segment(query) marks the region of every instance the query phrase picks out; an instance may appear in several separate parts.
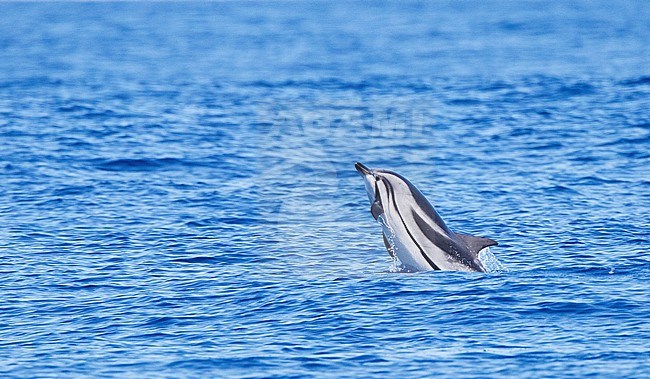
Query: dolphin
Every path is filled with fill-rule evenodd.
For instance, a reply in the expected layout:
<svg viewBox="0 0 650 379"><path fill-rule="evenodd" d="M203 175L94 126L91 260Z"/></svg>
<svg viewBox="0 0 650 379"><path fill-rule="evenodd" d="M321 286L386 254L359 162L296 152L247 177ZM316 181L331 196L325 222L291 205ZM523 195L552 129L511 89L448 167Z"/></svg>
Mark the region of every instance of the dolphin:
<svg viewBox="0 0 650 379"><path fill-rule="evenodd" d="M499 244L492 239L454 232L449 228L426 198L413 184L400 174L387 170L371 169L356 161L355 168L363 176L371 207L371 215L382 224L384 242L390 255L399 260L407 271L447 270L485 272L486 268L479 258L479 252L487 247Z"/></svg>

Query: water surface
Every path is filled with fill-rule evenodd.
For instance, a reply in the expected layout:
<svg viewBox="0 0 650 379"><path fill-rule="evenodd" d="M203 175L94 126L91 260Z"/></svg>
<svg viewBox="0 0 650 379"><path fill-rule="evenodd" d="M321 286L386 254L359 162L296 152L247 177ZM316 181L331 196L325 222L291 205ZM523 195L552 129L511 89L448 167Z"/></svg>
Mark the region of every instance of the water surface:
<svg viewBox="0 0 650 379"><path fill-rule="evenodd" d="M648 251L650 228L650 8L646 2L548 2L329 3L325 2L216 3L0 3L0 222L0 375L4 377L276 377L350 378L355 377L650 377L650 273ZM423 191L452 229L493 238L501 243L493 252L510 271L491 274L440 272L393 274L361 180L352 165L356 161L401 172Z"/></svg>

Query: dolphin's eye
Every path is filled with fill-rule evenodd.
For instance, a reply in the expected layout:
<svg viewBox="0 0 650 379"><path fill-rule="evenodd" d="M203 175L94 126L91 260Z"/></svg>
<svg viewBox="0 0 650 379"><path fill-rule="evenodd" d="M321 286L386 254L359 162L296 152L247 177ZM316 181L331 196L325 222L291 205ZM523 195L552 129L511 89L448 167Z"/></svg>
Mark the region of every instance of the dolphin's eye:
<svg viewBox="0 0 650 379"><path fill-rule="evenodd" d="M381 177L377 176L376 175L375 179L377 182L381 180Z"/></svg>

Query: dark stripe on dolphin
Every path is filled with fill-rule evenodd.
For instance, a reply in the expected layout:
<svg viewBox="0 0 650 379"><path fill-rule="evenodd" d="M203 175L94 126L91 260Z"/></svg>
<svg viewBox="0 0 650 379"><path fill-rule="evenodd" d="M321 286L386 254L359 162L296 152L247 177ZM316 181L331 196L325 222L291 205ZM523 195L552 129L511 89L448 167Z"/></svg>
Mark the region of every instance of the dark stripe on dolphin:
<svg viewBox="0 0 650 379"><path fill-rule="evenodd" d="M395 199L394 191L391 184L386 180L384 180L385 185L389 191L388 192L389 197L392 202L395 209L403 225L409 236L418 248L421 254L425 259L430 266L435 270L440 270L440 268L434 264L432 260L427 256L421 247L415 239L408 228L397 206Z"/></svg>
<svg viewBox="0 0 650 379"><path fill-rule="evenodd" d="M424 236L436 246L446 245L450 245L454 243L450 237L446 237L442 234L437 232L416 212L412 209L412 215L414 219L416 224L423 232ZM454 253L458 255L456 249L454 249Z"/></svg>

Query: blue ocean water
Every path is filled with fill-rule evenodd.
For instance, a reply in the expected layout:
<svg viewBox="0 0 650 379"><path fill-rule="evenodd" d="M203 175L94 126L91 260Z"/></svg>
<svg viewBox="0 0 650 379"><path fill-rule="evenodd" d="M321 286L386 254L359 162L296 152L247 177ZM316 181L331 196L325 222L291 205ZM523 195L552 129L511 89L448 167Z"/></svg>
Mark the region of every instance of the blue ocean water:
<svg viewBox="0 0 650 379"><path fill-rule="evenodd" d="M638 1L424 2L0 3L0 377L273 378L536 377L650 377L650 221L650 3ZM491 250L508 271L489 274L448 272L392 273L379 226L373 220L361 178L353 168L354 161L401 172L426 194L452 229L493 238L501 244Z"/></svg>

